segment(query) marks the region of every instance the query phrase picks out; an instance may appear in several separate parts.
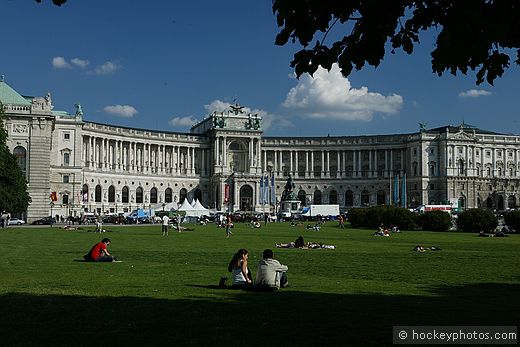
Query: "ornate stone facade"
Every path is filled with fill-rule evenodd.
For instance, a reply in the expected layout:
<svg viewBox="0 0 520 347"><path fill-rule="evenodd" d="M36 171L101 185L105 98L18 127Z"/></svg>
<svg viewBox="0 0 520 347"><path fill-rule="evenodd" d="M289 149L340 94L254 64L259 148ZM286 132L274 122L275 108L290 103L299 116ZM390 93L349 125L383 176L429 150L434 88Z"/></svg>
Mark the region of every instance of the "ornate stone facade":
<svg viewBox="0 0 520 347"><path fill-rule="evenodd" d="M161 208L164 204L197 198L207 207L218 210L264 211L260 198L260 178L267 174L275 177L276 196L280 197L289 173L295 185L294 191L303 204L339 204L342 208L388 204L396 201L394 187L396 175L401 185L406 181L406 198L399 196L410 207L428 203L457 202L464 208L481 207L499 210L518 206L520 181L520 136L499 134L467 126L421 129L417 133L388 135L324 137L263 137L261 117L243 113L241 106L235 105L226 112L210 115L192 127L190 133L180 133L135 129L83 121L83 110L72 115L54 110L49 95L43 98L25 98L26 104L17 96L2 100L7 115L5 123L8 134L8 143L26 173L32 202L27 212L28 222L51 214L60 216L79 215L85 212L124 212L139 208ZM58 200L51 205L50 192L56 192ZM0 82L0 88L11 88L4 82Z"/></svg>

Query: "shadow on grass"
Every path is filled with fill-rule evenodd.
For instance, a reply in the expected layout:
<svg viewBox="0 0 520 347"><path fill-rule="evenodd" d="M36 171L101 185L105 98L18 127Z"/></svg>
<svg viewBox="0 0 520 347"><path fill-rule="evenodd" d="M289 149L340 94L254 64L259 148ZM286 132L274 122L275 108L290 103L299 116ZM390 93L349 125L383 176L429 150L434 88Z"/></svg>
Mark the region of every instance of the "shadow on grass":
<svg viewBox="0 0 520 347"><path fill-rule="evenodd" d="M432 296L400 296L336 294L313 293L284 290L273 293L260 293L236 291L225 291L226 295L217 296L223 292L212 286L200 286L216 297L171 300L133 297L100 297L10 294L0 296L0 334L3 346L18 345L38 345L71 346L104 344L109 346L120 345L265 345L392 345L392 325L513 325L520 320L519 294L520 284L492 284L435 288Z"/></svg>

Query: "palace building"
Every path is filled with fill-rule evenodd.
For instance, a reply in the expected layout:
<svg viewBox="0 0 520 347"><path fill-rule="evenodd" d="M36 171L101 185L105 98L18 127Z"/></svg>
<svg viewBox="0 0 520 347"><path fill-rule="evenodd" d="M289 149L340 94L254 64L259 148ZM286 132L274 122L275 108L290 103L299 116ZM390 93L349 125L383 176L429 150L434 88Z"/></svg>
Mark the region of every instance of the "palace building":
<svg viewBox="0 0 520 347"><path fill-rule="evenodd" d="M138 208L159 208L188 200L198 199L206 208L223 211L260 211L277 206L266 207L262 198L260 181L264 176L274 177L274 188L277 198L281 195L287 177L291 174L297 195L303 206L311 204L339 204L342 209L385 204L398 204L410 207L426 204L453 203L462 208L478 207L499 210L517 207L520 197L520 136L482 130L464 124L427 129L422 126L417 133L387 135L316 137L263 137L262 120L259 116L243 113L241 105L234 105L226 112L212 114L193 126L189 133L158 131L101 124L84 120L81 105L76 105L76 114L54 110L50 93L42 97L24 97L8 85L2 77L0 81L0 99L6 115L4 125L8 133L8 144L26 177L32 202L26 212L27 222L51 215L78 216L86 212L105 213L128 212Z"/></svg>

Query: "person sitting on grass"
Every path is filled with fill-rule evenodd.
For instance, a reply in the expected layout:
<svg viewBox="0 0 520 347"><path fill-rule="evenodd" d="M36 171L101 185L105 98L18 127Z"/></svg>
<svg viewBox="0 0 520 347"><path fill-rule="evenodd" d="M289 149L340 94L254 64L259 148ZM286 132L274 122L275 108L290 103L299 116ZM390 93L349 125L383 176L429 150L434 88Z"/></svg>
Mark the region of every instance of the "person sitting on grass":
<svg viewBox="0 0 520 347"><path fill-rule="evenodd" d="M283 265L278 261L273 258L273 251L270 249L265 249L263 253L263 259L259 261L257 274L254 286L259 289L277 289L286 287L288 285L288 281L286 272L289 268L285 265Z"/></svg>
<svg viewBox="0 0 520 347"><path fill-rule="evenodd" d="M248 251L245 249L239 249L234 255L228 266L228 271L231 272L232 282L232 286L236 288L241 288L248 287L252 285L252 276L250 271L248 267Z"/></svg>
<svg viewBox="0 0 520 347"><path fill-rule="evenodd" d="M107 246L109 246L111 242L109 238L104 238L98 243L94 245L91 249L88 254L84 255L84 260L90 262L111 262L117 259L111 255L108 251Z"/></svg>

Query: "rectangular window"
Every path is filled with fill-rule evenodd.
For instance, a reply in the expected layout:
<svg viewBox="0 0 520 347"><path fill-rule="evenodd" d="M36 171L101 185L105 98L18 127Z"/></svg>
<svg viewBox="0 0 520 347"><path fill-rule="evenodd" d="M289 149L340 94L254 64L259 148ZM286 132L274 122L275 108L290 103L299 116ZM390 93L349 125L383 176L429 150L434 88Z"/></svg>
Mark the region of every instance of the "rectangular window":
<svg viewBox="0 0 520 347"><path fill-rule="evenodd" d="M435 189L435 185L433 184L434 183L430 184L430 190L434 190Z"/></svg>
<svg viewBox="0 0 520 347"><path fill-rule="evenodd" d="M488 157L488 159L491 155L491 151L487 150L486 153L486 157Z"/></svg>
<svg viewBox="0 0 520 347"><path fill-rule="evenodd" d="M70 164L70 154L68 153L64 153L63 156L63 165L65 166L69 166Z"/></svg>
<svg viewBox="0 0 520 347"><path fill-rule="evenodd" d="M500 151L497 152L498 157L502 157L502 152Z"/></svg>
<svg viewBox="0 0 520 347"><path fill-rule="evenodd" d="M64 138L63 136L64 140L69 140L70 138L70 133L64 133Z"/></svg>
<svg viewBox="0 0 520 347"><path fill-rule="evenodd" d="M69 175L63 175L63 183L69 183Z"/></svg>

